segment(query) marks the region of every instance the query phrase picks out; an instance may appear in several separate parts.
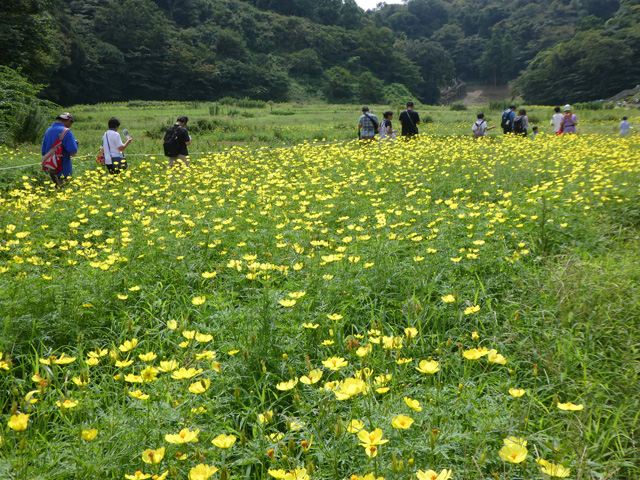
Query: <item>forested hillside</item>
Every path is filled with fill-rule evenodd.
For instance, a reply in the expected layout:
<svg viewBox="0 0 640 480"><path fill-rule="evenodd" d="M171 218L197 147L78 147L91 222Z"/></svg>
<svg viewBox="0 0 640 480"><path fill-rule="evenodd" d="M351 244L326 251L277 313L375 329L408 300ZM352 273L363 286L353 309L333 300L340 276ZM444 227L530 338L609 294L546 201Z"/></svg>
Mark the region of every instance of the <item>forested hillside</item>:
<svg viewBox="0 0 640 480"><path fill-rule="evenodd" d="M457 77L467 82L503 84L513 81L525 100L541 103L586 100L604 97L640 82L640 53L639 0L411 0L401 5L380 4L376 10L365 12L352 0L2 0L0 64L18 70L31 81L46 85L41 96L65 104L137 99L212 100L225 96L244 97L275 101L308 99L369 102L392 101L408 96L406 89L425 103L437 103L441 88Z"/></svg>

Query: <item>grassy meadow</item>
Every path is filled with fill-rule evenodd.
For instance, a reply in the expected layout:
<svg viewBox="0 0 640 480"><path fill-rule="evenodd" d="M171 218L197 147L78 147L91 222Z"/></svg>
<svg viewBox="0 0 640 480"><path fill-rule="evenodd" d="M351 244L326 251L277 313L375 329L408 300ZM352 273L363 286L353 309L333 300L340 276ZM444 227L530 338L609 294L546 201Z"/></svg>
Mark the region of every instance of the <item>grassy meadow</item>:
<svg viewBox="0 0 640 480"><path fill-rule="evenodd" d="M363 145L356 141L311 146L314 140L329 142L354 139L359 107L278 105L248 108L199 104L119 105L79 106L71 110L78 120L73 129L84 152L94 153L108 118L115 114L134 137L127 172L110 177L89 158L74 161L75 177L62 191L55 191L37 168L6 170L0 194L0 478L31 479L407 479L633 479L639 477L640 376L640 136L621 138L614 134L623 113L636 123L638 115L620 109L579 113L581 135L561 137L543 133L534 141L497 135L485 142L468 136L476 111L455 112L442 107L417 109L431 118L416 141ZM158 133L180 114L190 115L192 167L167 171ZM37 148L0 149L0 168L39 161ZM528 112L547 133L550 107L532 107ZM499 112L485 109L489 125L499 124Z"/></svg>

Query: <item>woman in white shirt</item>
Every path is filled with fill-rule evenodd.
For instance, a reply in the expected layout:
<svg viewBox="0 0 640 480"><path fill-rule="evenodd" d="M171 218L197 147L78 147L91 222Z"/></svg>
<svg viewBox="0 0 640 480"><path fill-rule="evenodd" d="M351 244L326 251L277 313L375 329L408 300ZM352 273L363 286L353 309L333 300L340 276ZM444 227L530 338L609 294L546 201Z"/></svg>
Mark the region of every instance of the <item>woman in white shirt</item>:
<svg viewBox="0 0 640 480"><path fill-rule="evenodd" d="M105 133L102 140L102 144L104 152L105 164L110 174L116 175L127 168L127 164L123 152L131 142L132 138L129 136L126 142L124 144L118 131L120 123L116 117L112 117L108 122L108 126L109 130Z"/></svg>

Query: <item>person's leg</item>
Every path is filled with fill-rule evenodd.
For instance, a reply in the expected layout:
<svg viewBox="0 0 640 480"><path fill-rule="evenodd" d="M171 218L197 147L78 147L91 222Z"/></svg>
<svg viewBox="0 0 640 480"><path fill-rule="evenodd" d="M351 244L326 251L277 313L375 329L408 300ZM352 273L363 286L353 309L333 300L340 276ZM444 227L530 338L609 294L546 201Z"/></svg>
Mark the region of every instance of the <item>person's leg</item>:
<svg viewBox="0 0 640 480"><path fill-rule="evenodd" d="M49 173L52 180L56 188L62 188L63 184L61 177L56 174L53 170L49 170Z"/></svg>

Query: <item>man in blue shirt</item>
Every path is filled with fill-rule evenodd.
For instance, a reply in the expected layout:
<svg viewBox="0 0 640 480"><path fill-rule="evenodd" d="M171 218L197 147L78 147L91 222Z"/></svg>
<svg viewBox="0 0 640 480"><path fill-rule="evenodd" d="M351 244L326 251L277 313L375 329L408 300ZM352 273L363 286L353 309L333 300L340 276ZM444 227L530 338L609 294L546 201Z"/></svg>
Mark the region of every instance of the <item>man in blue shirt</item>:
<svg viewBox="0 0 640 480"><path fill-rule="evenodd" d="M508 109L503 112L501 119L501 125L504 134L513 133L513 123L515 116L516 105L511 104Z"/></svg>
<svg viewBox="0 0 640 480"><path fill-rule="evenodd" d="M78 149L78 144L74 137L73 133L69 130L65 135L62 141L63 153L62 169L58 174L50 170L50 174L53 181L57 188L61 188L63 184L63 179L72 176L73 172L72 168L71 157L76 156ZM70 129L74 121L73 116L69 113L61 113L56 119L45 133L42 144L41 153L43 155L49 151L57 140L65 128Z"/></svg>

